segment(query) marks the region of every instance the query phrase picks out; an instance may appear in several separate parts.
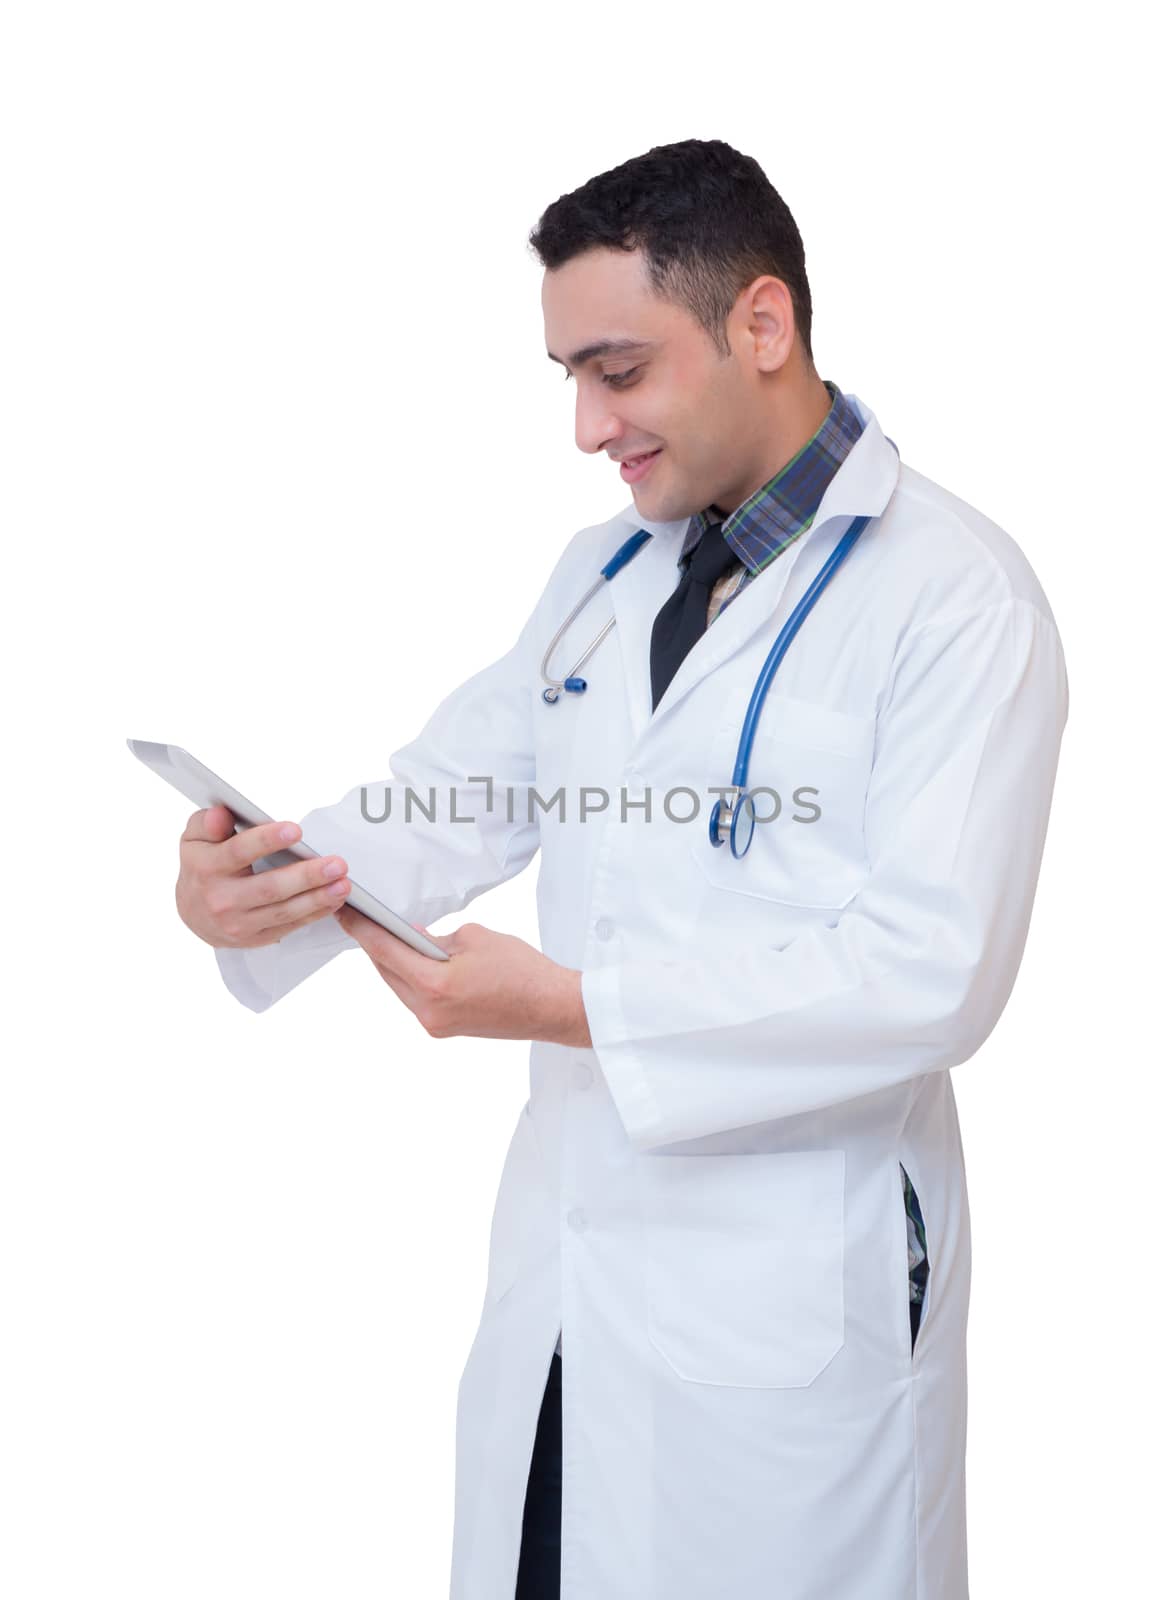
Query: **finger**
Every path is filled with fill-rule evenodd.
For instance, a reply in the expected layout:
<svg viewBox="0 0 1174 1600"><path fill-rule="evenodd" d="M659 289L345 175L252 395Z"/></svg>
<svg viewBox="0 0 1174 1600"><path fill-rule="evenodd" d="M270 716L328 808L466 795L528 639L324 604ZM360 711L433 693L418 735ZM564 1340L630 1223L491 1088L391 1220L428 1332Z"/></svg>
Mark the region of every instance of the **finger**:
<svg viewBox="0 0 1174 1600"><path fill-rule="evenodd" d="M337 882L346 877L347 864L341 856L326 856L303 860L257 872L247 869L239 876L239 905L245 909L259 909L287 901L294 897ZM333 903L341 904L345 894Z"/></svg>
<svg viewBox="0 0 1174 1600"><path fill-rule="evenodd" d="M387 966L404 979L410 981L419 968L412 964L430 960L416 952L407 944L350 906L342 906L337 913L337 919L345 931L382 965Z"/></svg>
<svg viewBox="0 0 1174 1600"><path fill-rule="evenodd" d="M250 870L253 861L282 850L302 836L300 826L294 822L275 821L235 831L235 818L227 806L218 805L192 815L180 840L180 858L189 869L239 874ZM286 828L293 829L293 838L288 840L282 836ZM220 847L213 854L212 846Z"/></svg>
<svg viewBox="0 0 1174 1600"><path fill-rule="evenodd" d="M387 961L385 953L389 947L396 947L418 960L426 960L401 941L347 905L335 912L335 918L366 952L382 979L419 1021L420 992L409 975ZM425 931L418 923L413 925Z"/></svg>
<svg viewBox="0 0 1174 1600"><path fill-rule="evenodd" d="M242 937L251 940L264 933L283 935L306 923L337 911L352 888L349 878L344 876L281 900L269 901L259 905L239 904L235 907L235 918ZM270 873L262 873L260 877L269 877Z"/></svg>
<svg viewBox="0 0 1174 1600"><path fill-rule="evenodd" d="M226 840L225 860L231 870L238 871L249 869L254 861L288 848L302 838L300 825L291 821L274 821L245 828L233 838ZM292 830L291 837L285 837L286 830Z"/></svg>
<svg viewBox="0 0 1174 1600"><path fill-rule="evenodd" d="M407 1009L417 1016L416 1008L413 1002L414 998L414 992L409 984L372 958L374 966L382 979L394 992Z"/></svg>
<svg viewBox="0 0 1174 1600"><path fill-rule="evenodd" d="M352 907L344 904L335 911L336 919L345 933L359 943L363 949L374 955L372 944L372 936L383 931L376 924Z"/></svg>

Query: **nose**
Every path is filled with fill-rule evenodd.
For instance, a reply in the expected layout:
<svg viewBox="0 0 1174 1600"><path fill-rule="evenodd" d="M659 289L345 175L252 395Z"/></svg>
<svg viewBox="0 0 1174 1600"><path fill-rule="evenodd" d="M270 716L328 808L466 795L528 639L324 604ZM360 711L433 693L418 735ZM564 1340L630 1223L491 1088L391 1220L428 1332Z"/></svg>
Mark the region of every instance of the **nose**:
<svg viewBox="0 0 1174 1600"><path fill-rule="evenodd" d="M575 434L577 447L586 453L595 454L610 442L622 436L623 424L610 409L609 398L606 393L591 393L591 386L581 386L576 399Z"/></svg>

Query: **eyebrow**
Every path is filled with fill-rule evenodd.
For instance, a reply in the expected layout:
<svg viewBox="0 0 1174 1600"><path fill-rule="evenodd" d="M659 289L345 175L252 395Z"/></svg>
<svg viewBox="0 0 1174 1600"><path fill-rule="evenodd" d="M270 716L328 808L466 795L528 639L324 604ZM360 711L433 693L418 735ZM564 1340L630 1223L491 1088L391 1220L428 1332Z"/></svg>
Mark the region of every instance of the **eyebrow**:
<svg viewBox="0 0 1174 1600"><path fill-rule="evenodd" d="M604 339L585 346L574 352L569 358L569 368L573 370L596 358L616 355L649 348L651 342L627 338L619 339ZM566 366L558 356L548 350L548 357L558 364Z"/></svg>

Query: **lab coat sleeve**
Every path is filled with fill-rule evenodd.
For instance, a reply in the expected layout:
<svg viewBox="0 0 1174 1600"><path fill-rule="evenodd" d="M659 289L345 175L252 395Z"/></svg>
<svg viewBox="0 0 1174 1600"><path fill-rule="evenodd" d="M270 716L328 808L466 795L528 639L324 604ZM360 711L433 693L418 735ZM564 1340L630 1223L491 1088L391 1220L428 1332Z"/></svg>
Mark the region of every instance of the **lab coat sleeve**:
<svg viewBox="0 0 1174 1600"><path fill-rule="evenodd" d="M527 801L535 770L531 717L540 690L541 630L547 624L553 573L511 650L452 691L435 710L418 736L389 756L390 773L353 787L332 805L313 810L301 819L304 840L321 854L341 854L351 878L407 920L425 925L448 913L463 909L474 897L521 872L538 848L539 829ZM251 1011L262 1012L343 950L361 948L329 914L267 946L215 949L220 974L232 994Z"/></svg>
<svg viewBox="0 0 1174 1600"><path fill-rule="evenodd" d="M881 702L864 815L870 875L835 925L813 924L779 947L725 945L676 960L636 959L583 971L582 994L594 1050L632 1144L642 1150L826 1107L964 1062L988 1036L1003 1010L1021 961L1040 864L1069 696L1061 643L1053 619L1026 599L1012 598L907 631L898 647Z"/></svg>

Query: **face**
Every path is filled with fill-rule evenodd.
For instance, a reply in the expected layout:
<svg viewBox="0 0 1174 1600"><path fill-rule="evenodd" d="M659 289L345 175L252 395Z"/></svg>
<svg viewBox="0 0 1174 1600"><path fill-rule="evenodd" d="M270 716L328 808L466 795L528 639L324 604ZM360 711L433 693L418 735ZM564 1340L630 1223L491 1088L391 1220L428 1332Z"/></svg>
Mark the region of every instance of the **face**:
<svg viewBox="0 0 1174 1600"><path fill-rule="evenodd" d="M782 370L795 343L788 290L775 278L759 278L740 294L726 325L732 354L722 357L706 332L686 309L653 296L647 284L644 253L602 249L588 251L543 276L542 299L547 349L576 384L576 443L587 453L605 452L617 460L643 452L659 452L629 488L638 511L649 520L670 523L713 504L727 513L760 487L780 467L777 395L763 379ZM576 356L606 340L630 347Z"/></svg>

